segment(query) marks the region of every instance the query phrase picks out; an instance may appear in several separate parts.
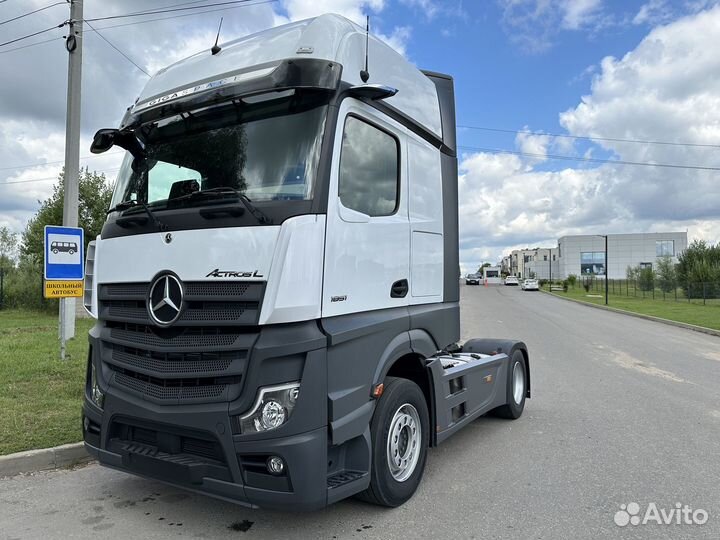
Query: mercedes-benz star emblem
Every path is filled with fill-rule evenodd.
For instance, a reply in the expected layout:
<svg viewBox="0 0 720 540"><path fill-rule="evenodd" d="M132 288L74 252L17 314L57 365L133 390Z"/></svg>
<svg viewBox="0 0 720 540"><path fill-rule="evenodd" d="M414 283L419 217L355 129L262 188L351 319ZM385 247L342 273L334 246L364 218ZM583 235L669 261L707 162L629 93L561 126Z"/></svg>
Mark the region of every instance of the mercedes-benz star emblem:
<svg viewBox="0 0 720 540"><path fill-rule="evenodd" d="M177 320L181 313L183 301L183 289L180 280L172 274L165 274L160 276L156 279L151 287L148 300L148 309L150 316L155 323L160 326L169 326Z"/></svg>

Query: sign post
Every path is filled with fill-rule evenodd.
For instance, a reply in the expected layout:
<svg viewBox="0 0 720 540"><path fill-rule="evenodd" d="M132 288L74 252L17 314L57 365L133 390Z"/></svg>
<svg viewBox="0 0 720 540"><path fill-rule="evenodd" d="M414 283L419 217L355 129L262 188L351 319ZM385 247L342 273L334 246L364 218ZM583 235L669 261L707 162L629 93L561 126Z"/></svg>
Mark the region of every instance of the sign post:
<svg viewBox="0 0 720 540"><path fill-rule="evenodd" d="M82 228L69 227L45 226L44 235L44 297L60 299L82 297L83 293L84 265L84 232ZM66 341L74 337L75 325L74 313L70 313L61 306L59 321L59 337L61 344L60 359L65 360L66 346Z"/></svg>

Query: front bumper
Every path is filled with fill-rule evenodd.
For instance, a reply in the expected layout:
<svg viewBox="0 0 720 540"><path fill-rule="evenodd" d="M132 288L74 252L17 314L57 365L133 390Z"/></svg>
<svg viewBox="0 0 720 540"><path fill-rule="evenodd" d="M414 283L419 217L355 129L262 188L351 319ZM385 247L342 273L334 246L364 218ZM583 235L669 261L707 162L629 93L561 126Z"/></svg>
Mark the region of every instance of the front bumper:
<svg viewBox="0 0 720 540"><path fill-rule="evenodd" d="M240 387L228 400L192 398L184 402L180 399L161 399L117 382L118 372L108 365L108 348L103 345L104 334L100 325L90 332L90 360L95 368L98 384L105 397L101 409L91 400L89 383L86 388L83 410L83 430L86 449L103 465L248 506L279 509L312 510L324 507L328 500L328 435L325 339L314 322L262 327L250 351ZM295 407L288 421L277 429L264 433L240 433L236 418L251 409L260 388L300 380L300 393ZM271 475L265 463L270 456L280 456L286 465L282 475Z"/></svg>
<svg viewBox="0 0 720 540"><path fill-rule="evenodd" d="M101 464L115 469L164 482L179 487L247 506L291 510L315 510L327 505L327 428L323 427L307 432L288 436L249 440L242 436L233 435L226 403L203 407L194 411L165 412L111 394L106 396L104 411L100 410L86 398L83 416L85 447ZM286 465L286 475L272 476L265 467L265 461L270 455L282 457Z"/></svg>

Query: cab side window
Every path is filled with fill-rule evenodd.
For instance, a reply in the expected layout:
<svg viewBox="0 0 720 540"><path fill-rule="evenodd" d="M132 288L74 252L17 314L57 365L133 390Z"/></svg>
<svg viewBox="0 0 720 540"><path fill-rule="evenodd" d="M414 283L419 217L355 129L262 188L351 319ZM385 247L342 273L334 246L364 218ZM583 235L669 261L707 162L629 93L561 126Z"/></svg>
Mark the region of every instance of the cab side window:
<svg viewBox="0 0 720 540"><path fill-rule="evenodd" d="M397 139L388 133L353 116L349 116L345 123L340 160L339 183L339 197L344 207L372 216L390 216L397 210L399 194L399 145Z"/></svg>

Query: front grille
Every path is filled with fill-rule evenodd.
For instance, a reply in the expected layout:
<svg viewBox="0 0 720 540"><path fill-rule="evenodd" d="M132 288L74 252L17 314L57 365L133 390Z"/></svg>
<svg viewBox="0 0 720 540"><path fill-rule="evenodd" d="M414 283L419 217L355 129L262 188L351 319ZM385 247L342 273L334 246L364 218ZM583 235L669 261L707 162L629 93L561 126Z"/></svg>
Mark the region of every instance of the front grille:
<svg viewBox="0 0 720 540"><path fill-rule="evenodd" d="M148 371L165 374L207 374L212 373L221 374L229 369L234 360L243 359L247 356L245 352L223 352L211 353L207 352L195 353L159 353L121 346L112 346L111 363L136 368L142 371Z"/></svg>
<svg viewBox="0 0 720 540"><path fill-rule="evenodd" d="M100 336L100 353L102 362L113 372L111 384L146 400L161 404L229 401L239 396L250 350L257 336L257 326L265 283L253 282L189 282L183 284L184 300L182 312L177 321L169 328L160 328L150 321L147 304L151 283L99 284L98 289L98 318L105 323Z"/></svg>
<svg viewBox="0 0 720 540"><path fill-rule="evenodd" d="M125 373L115 372L115 382L119 385L145 396L154 398L158 400L213 400L222 396L227 390L227 384L217 384L217 380L204 383L197 379L160 379L144 376L140 373L130 372ZM227 382L239 382L235 380Z"/></svg>
<svg viewBox="0 0 720 540"><path fill-rule="evenodd" d="M250 326L257 325L259 319L261 303L264 291L264 283L256 282L247 283L223 282L189 282L184 285L184 302L182 312L176 324L180 325L195 326L213 325L220 326ZM150 283L127 283L125 284L104 284L99 287L99 315L102 320L143 324L152 324L147 307L147 298L150 288Z"/></svg>
<svg viewBox="0 0 720 540"><path fill-rule="evenodd" d="M153 327L146 325L123 324L117 327L112 327L110 333L114 340L164 349L177 348L212 348L232 346L241 334L237 332L225 332L218 328L188 328L181 334L164 337L156 333Z"/></svg>

